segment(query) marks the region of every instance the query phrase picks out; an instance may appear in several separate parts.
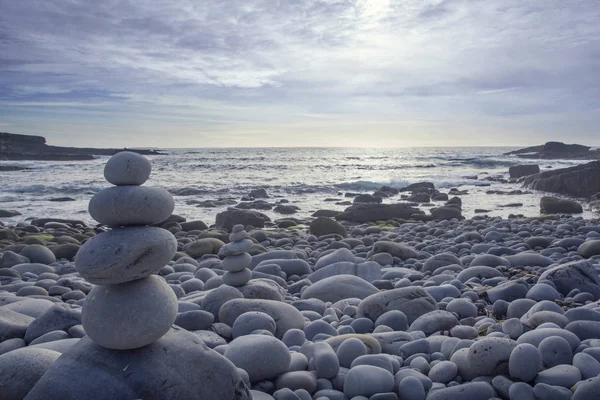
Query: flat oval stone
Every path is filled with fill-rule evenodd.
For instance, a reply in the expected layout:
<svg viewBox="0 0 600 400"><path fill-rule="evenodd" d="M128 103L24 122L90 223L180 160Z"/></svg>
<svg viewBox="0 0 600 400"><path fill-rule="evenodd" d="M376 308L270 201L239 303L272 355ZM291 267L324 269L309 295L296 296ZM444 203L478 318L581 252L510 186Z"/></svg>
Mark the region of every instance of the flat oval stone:
<svg viewBox="0 0 600 400"><path fill-rule="evenodd" d="M593 378L600 375L600 362L590 355L585 353L577 353L573 358L573 365L579 369L581 373L583 379L588 379Z"/></svg>
<svg viewBox="0 0 600 400"><path fill-rule="evenodd" d="M237 286L241 286L249 282L252 277L252 272L248 269L244 269L239 272L231 272L227 271L222 277L223 283L227 285L236 287Z"/></svg>
<svg viewBox="0 0 600 400"><path fill-rule="evenodd" d="M446 311L458 314L457 315L461 318L473 317L477 317L478 313L478 308L468 299L464 298L454 299L454 300L450 301L446 307Z"/></svg>
<svg viewBox="0 0 600 400"><path fill-rule="evenodd" d="M345 368L350 368L352 364L355 359L361 356L367 355L368 351L366 345L360 340L356 338L350 338L341 343L336 352L340 365Z"/></svg>
<svg viewBox="0 0 600 400"><path fill-rule="evenodd" d="M442 361L432 366L428 374L429 378L434 382L438 382L446 384L456 377L458 370L457 365L450 361Z"/></svg>
<svg viewBox="0 0 600 400"><path fill-rule="evenodd" d="M117 186L126 185L141 185L146 182L150 175L151 171L151 163L147 158L137 153L128 151L124 151L116 154L109 159L104 168L104 178L110 183Z"/></svg>
<svg viewBox="0 0 600 400"><path fill-rule="evenodd" d="M574 321L565 326L565 330L574 333L581 340L592 339L596 339L600 338L600 321Z"/></svg>
<svg viewBox="0 0 600 400"><path fill-rule="evenodd" d="M468 360L471 367L472 371L476 372L478 376L494 376L508 372L508 365L510 356L517 343L510 339L494 337L486 337L470 346L468 354Z"/></svg>
<svg viewBox="0 0 600 400"><path fill-rule="evenodd" d="M358 365L351 369L348 373L344 382L344 393L349 399L358 396L362 396L369 397L378 393L393 392L395 383L393 375L388 371L378 367L367 365Z"/></svg>
<svg viewBox="0 0 600 400"><path fill-rule="evenodd" d="M211 324L214 322L214 316L210 313L206 311L202 310L192 310L178 313L176 319L174 323L179 326L189 331L202 330L210 329Z"/></svg>
<svg viewBox="0 0 600 400"><path fill-rule="evenodd" d="M542 368L542 362L540 353L536 347L528 343L524 343L516 346L512 351L509 358L509 373L511 377L519 379L524 382L531 382Z"/></svg>
<svg viewBox="0 0 600 400"><path fill-rule="evenodd" d="M333 348L327 342L317 342L312 346L313 358L317 378L333 379L337 375L340 369L340 365L339 360Z"/></svg>
<svg viewBox="0 0 600 400"><path fill-rule="evenodd" d="M389 327L395 331L406 331L408 328L407 317L403 312L396 310L391 310L379 316L375 322L374 326L376 327L382 325Z"/></svg>
<svg viewBox="0 0 600 400"><path fill-rule="evenodd" d="M291 358L288 348L278 339L272 336L260 335L249 335L236 338L228 345L225 351L224 356L232 362L236 367L244 369L248 374L251 382L253 383L272 379L285 372L290 364Z"/></svg>
<svg viewBox="0 0 600 400"><path fill-rule="evenodd" d="M534 252L523 252L515 255L509 255L505 257L511 264L512 267L535 266L546 267L554 263L554 262L551 258L543 256L541 254Z"/></svg>
<svg viewBox="0 0 600 400"><path fill-rule="evenodd" d="M272 317L265 313L257 311L251 311L240 315L235 321L232 327L232 336L235 338L250 334L254 331L259 330L265 330L275 334L276 324Z"/></svg>
<svg viewBox="0 0 600 400"><path fill-rule="evenodd" d="M579 369L571 365L558 365L540 372L535 379L535 383L545 383L549 385L561 386L566 388L570 388L581 380L581 373Z"/></svg>
<svg viewBox="0 0 600 400"><path fill-rule="evenodd" d="M600 240L590 240L585 242L578 247L578 252L581 256L585 258L589 258L595 255L600 255Z"/></svg>
<svg viewBox="0 0 600 400"><path fill-rule="evenodd" d="M222 262L223 270L231 272L239 272L249 267L252 261L252 257L247 253L241 253L243 254L229 256L225 257Z"/></svg>
<svg viewBox="0 0 600 400"><path fill-rule="evenodd" d="M169 192L162 188L139 186L118 186L104 189L94 195L90 201L88 209L92 218L102 224L110 226L149 225L153 225L161 222L167 219L172 213L174 209L174 202L173 198Z"/></svg>
<svg viewBox="0 0 600 400"><path fill-rule="evenodd" d="M31 263L50 264L56 262L56 256L51 250L46 247L42 245L37 244L29 245L22 250L20 255L28 258Z"/></svg>
<svg viewBox="0 0 600 400"><path fill-rule="evenodd" d="M401 380L398 386L398 393L402 399L417 400L425 400L425 390L421 381L417 378L413 376L408 376Z"/></svg>
<svg viewBox="0 0 600 400"><path fill-rule="evenodd" d="M177 241L173 235L165 229L154 227L130 227L117 229L97 235L86 242L75 257L75 264L79 273L88 281L95 284L113 284L122 283L148 276L164 267L173 257L177 249Z"/></svg>
<svg viewBox="0 0 600 400"><path fill-rule="evenodd" d="M573 360L573 353L569 342L565 339L559 336L552 336L542 340L538 347L539 352L541 356L543 365L548 368L563 364L571 364Z"/></svg>
<svg viewBox="0 0 600 400"><path fill-rule="evenodd" d="M161 278L155 275L149 277L117 285L95 286L88 295L83 306L82 323L87 334L93 341L102 346L113 349L133 349L145 346L157 340L167 333L176 319L178 306L177 299L169 285Z"/></svg>

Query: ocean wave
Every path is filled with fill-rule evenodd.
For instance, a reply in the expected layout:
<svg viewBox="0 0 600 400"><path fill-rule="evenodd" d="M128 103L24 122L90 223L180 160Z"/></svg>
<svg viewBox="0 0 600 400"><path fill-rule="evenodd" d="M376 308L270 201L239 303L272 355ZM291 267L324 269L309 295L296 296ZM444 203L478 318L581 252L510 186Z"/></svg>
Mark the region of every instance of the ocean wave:
<svg viewBox="0 0 600 400"><path fill-rule="evenodd" d="M361 180L349 182L339 183L334 185L337 189L352 191L372 191L380 189L383 186L388 186L396 189L400 189L405 187L409 185L409 181L402 179L392 179L394 180L380 181L371 181Z"/></svg>
<svg viewBox="0 0 600 400"><path fill-rule="evenodd" d="M11 202L17 202L22 200L22 198L17 196L0 196L0 203Z"/></svg>
<svg viewBox="0 0 600 400"><path fill-rule="evenodd" d="M206 188L188 187L179 188L169 189L170 193L175 196L193 196L206 195L211 194L217 192L213 189Z"/></svg>
<svg viewBox="0 0 600 400"><path fill-rule="evenodd" d="M100 186L89 186L67 185L60 186L39 184L31 184L33 185L17 186L10 188L4 190L11 193L44 195L53 194L77 195L80 194L94 194L105 188Z"/></svg>
<svg viewBox="0 0 600 400"><path fill-rule="evenodd" d="M508 160L498 160L482 158L472 158L468 159L454 158L448 158L445 163L442 163L442 165L451 166L466 166L470 165L475 166L481 168L495 168L508 167L524 163L523 161L515 160L514 161Z"/></svg>
<svg viewBox="0 0 600 400"><path fill-rule="evenodd" d="M214 172L219 172L235 170L266 171L299 170L303 169L312 170L317 169L327 171L339 169L350 169L372 171L391 171L417 169L426 169L439 167L435 164L397 165L380 165L376 164L372 165L366 164L342 163L304 165L266 164L247 164L243 163L235 164L222 164L200 163L187 165L181 168L192 170L204 170ZM162 169L166 170L170 168L166 166Z"/></svg>
<svg viewBox="0 0 600 400"><path fill-rule="evenodd" d="M462 186L467 187L462 189L475 188L487 187L490 186L490 182L486 181L470 179L460 179L449 179L448 180L442 179L431 179L430 181L434 183L435 187L438 189L442 189L457 188Z"/></svg>

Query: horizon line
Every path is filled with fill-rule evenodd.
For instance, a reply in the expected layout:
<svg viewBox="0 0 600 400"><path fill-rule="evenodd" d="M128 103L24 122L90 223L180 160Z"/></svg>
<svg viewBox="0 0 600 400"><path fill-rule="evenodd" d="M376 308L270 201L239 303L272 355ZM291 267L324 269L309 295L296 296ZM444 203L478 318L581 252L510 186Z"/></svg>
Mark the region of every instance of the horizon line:
<svg viewBox="0 0 600 400"><path fill-rule="evenodd" d="M399 149L422 148L492 148L518 148L523 146L483 146L479 145L457 146L446 146L424 145L419 146L228 146L194 147L124 147L124 149L133 150L177 150L200 149L362 149ZM524 146L528 148L533 146Z"/></svg>

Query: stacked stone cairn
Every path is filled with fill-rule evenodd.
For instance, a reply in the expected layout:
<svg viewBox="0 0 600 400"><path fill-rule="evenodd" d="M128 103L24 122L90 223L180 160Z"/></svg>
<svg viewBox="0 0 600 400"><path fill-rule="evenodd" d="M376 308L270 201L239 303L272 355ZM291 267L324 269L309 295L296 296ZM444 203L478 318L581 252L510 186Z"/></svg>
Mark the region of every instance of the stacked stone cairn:
<svg viewBox="0 0 600 400"><path fill-rule="evenodd" d="M178 304L175 293L162 277L154 274L171 261L177 250L177 240L168 230L151 226L164 221L172 214L174 203L172 196L166 190L142 186L152 172L149 160L136 153L122 151L108 161L104 171L105 179L116 186L99 191L90 201L89 212L95 220L112 228L88 240L81 248L75 258L76 268L83 277L94 284L83 305L82 323L87 335L66 351L52 365L27 395L26 400L75 400L84 399L103 400L126 399L170 400L250 400L252 396L248 387L233 363L207 346L197 335L173 324L177 316ZM242 243L231 247L230 254L242 255L246 245L242 237ZM4 398L0 389L0 399Z"/></svg>
<svg viewBox="0 0 600 400"><path fill-rule="evenodd" d="M163 279L153 274L158 271L172 259L177 249L177 239L167 230L151 226L167 219L174 211L174 199L165 189L142 186L150 176L151 164L144 156L131 152L121 152L111 158L105 166L104 175L107 181L115 186L102 190L91 199L89 209L91 216L100 223L110 226L112 230L100 234L85 243L75 258L75 266L83 278L96 285L88 295L83 306L82 323L87 335L96 343L106 348L123 350L139 348L154 342L168 332L175 320L177 313L177 299L173 291Z"/></svg>
<svg viewBox="0 0 600 400"><path fill-rule="evenodd" d="M252 277L252 273L249 267L252 261L252 257L247 252L252 248L253 242L245 230L243 225L236 225L232 228L232 232L229 237L230 242L222 247L219 252L220 256L224 257L223 262L223 269L226 271L222 278L224 284L231 286L238 287L242 286L249 282Z"/></svg>

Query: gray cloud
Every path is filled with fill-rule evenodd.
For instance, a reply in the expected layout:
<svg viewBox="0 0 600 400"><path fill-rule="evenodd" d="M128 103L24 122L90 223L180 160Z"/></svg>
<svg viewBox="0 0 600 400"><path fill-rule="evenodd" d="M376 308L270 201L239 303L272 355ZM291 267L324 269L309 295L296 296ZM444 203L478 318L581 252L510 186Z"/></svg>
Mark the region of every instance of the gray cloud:
<svg viewBox="0 0 600 400"><path fill-rule="evenodd" d="M523 141L523 130L531 133L530 143L559 133L557 127L573 126L564 138L599 143L593 129L600 121L600 82L596 75L600 67L600 4L597 0L526 2L518 0L491 1L461 0L226 0L122 1L0 0L0 108L4 108L3 117L17 130L32 132L48 117L43 105L61 108L62 119L52 120L56 131L67 135L74 120L101 113L114 116L116 131L129 129L125 119L143 119L144 112L176 126L183 118L196 126L206 138L216 141L226 133L234 137L241 124L261 143L267 144L282 126L309 124L312 130L337 137L334 129L351 119L355 126L374 123L387 139L396 128L401 145L407 122L413 131L437 125L442 139L444 128L455 129L455 121L487 126L483 132ZM540 118L552 119L553 124L531 122ZM361 135L359 127L345 135Z"/></svg>

